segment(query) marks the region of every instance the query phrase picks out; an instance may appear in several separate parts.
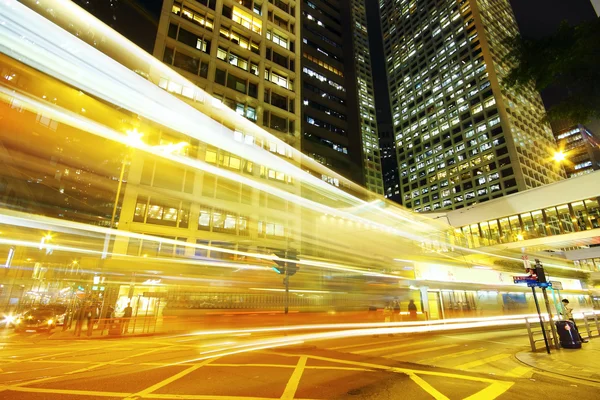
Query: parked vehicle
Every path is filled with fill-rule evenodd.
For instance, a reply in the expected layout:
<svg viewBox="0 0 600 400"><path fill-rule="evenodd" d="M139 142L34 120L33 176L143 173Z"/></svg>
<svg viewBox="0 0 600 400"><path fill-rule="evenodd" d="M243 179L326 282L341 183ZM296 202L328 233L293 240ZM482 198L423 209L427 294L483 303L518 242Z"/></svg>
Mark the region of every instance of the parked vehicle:
<svg viewBox="0 0 600 400"><path fill-rule="evenodd" d="M56 309L51 307L41 307L32 309L24 313L14 321L15 328L15 332L30 332L51 331L58 325L59 315ZM63 314L63 322L64 320L64 312Z"/></svg>

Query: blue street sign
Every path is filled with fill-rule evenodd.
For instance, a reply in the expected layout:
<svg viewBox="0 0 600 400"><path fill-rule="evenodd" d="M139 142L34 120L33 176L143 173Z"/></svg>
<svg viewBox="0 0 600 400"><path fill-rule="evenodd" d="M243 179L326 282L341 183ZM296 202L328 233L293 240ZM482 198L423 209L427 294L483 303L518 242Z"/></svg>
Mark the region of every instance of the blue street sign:
<svg viewBox="0 0 600 400"><path fill-rule="evenodd" d="M529 282L528 282L527 285L529 287L534 287L545 288L552 287L552 284L550 283Z"/></svg>
<svg viewBox="0 0 600 400"><path fill-rule="evenodd" d="M525 283L529 284L532 283L536 283L537 285L537 278L529 276L513 276L513 282L516 284Z"/></svg>

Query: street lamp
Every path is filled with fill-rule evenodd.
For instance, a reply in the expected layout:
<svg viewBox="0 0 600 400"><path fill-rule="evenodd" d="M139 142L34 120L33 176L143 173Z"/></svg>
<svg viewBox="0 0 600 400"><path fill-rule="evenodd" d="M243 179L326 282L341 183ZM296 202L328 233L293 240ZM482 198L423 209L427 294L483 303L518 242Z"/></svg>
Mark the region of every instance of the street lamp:
<svg viewBox="0 0 600 400"><path fill-rule="evenodd" d="M557 151L559 152L555 152L553 158L555 161L560 163L560 162L564 161L566 157L564 153L561 151Z"/></svg>

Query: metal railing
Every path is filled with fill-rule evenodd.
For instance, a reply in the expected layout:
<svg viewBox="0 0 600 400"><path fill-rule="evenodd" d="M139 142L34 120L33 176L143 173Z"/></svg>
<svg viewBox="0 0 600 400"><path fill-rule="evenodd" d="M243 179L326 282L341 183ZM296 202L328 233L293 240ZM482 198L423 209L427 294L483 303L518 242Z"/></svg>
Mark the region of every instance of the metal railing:
<svg viewBox="0 0 600 400"><path fill-rule="evenodd" d="M589 339L600 335L600 320L598 312L583 312L574 315L578 318L574 318L574 319L579 332L582 338ZM544 339L538 318L526 318L525 322L532 351L535 352L538 350L537 343L544 342ZM560 343L554 343L552 328L555 321L550 322L547 316L543 316L544 326L546 332L549 345L555 349L560 349Z"/></svg>
<svg viewBox="0 0 600 400"><path fill-rule="evenodd" d="M540 342L544 343L544 339L541 327L539 318L525 318L525 322L532 351L535 352L538 350L536 344ZM544 327L549 346L550 346L556 349L560 349L560 345L558 343L554 343L554 338L552 334L552 327L549 320L547 316L543 317Z"/></svg>
<svg viewBox="0 0 600 400"><path fill-rule="evenodd" d="M96 336L119 336L129 334L155 333L158 317L153 315L149 316L135 316L127 318L123 317L99 318L84 318L80 320L74 320L66 321L62 331L72 332L75 337L87 336L89 337Z"/></svg>
<svg viewBox="0 0 600 400"><path fill-rule="evenodd" d="M577 325L579 329L579 333L580 333L582 337L590 339L595 336L600 336L600 322L597 313L583 312L582 314L582 318L576 320ZM583 322L583 327L585 327L585 332L582 332L582 325L578 322ZM584 335L586 332L587 336Z"/></svg>

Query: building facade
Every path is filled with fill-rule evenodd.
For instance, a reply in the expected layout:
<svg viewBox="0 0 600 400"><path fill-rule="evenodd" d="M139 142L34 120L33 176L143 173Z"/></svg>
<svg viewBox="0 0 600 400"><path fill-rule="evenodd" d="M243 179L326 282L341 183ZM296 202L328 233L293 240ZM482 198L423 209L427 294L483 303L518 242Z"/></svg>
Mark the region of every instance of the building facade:
<svg viewBox="0 0 600 400"><path fill-rule="evenodd" d="M400 189L403 205L418 211L431 211L439 209L455 209L564 179L564 172L551 160L556 146L550 127L540 123L544 110L539 93L527 89L517 91L503 88L500 83L510 67L502 60L508 50L503 43L504 39L519 33L508 1L468 0L383 0L379 3L400 178Z"/></svg>
<svg viewBox="0 0 600 400"><path fill-rule="evenodd" d="M555 135L557 143L565 158L563 163L566 173L569 178L590 173L596 170L600 169L600 140L585 126L580 124L555 130Z"/></svg>
<svg viewBox="0 0 600 400"><path fill-rule="evenodd" d="M155 57L172 66L218 100L329 168L377 193L383 194L383 186L374 107L373 88L366 34L365 9L360 1L347 11L335 0L287 2L281 0L265 1L167 1L163 5L154 52ZM320 178L336 186L341 185L337 177L321 174Z"/></svg>
<svg viewBox="0 0 600 400"><path fill-rule="evenodd" d="M155 57L170 65L219 101L295 147L299 145L300 112L298 71L297 67L300 54L298 21L300 11L293 2L276 1L277 5L266 1L198 0L177 1L165 0L163 5L154 52Z"/></svg>

